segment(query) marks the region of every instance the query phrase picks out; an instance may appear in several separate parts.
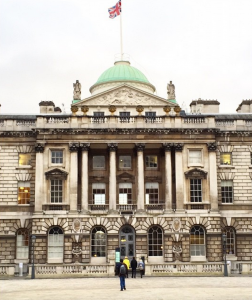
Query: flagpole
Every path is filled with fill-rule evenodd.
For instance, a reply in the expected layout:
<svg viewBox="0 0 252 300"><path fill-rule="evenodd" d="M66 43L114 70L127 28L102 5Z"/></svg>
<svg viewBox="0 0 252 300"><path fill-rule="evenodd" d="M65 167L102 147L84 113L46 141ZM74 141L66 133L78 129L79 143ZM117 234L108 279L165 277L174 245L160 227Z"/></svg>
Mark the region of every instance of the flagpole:
<svg viewBox="0 0 252 300"><path fill-rule="evenodd" d="M123 61L123 47L122 32L122 10L120 13L120 35L121 49L121 61Z"/></svg>

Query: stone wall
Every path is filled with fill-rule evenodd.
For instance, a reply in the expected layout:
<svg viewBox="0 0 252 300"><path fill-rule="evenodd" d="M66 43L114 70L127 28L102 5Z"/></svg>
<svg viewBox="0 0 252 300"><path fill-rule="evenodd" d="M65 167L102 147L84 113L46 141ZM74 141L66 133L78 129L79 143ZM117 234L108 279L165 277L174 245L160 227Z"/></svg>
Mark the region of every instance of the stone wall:
<svg viewBox="0 0 252 300"><path fill-rule="evenodd" d="M181 237L182 247L182 261L185 262L189 262L190 260L190 239L189 235L183 235L182 239Z"/></svg>
<svg viewBox="0 0 252 300"><path fill-rule="evenodd" d="M36 239L34 251L35 256L34 259L34 263L37 264L42 264L47 263L47 236L37 236Z"/></svg>
<svg viewBox="0 0 252 300"><path fill-rule="evenodd" d="M90 261L90 249L91 251L90 244L90 235L84 235L82 238L82 263L89 263Z"/></svg>
<svg viewBox="0 0 252 300"><path fill-rule="evenodd" d="M251 234L249 235L237 235L237 259L243 261L252 261L252 236Z"/></svg>
<svg viewBox="0 0 252 300"><path fill-rule="evenodd" d="M172 246L173 240L171 236L169 235L165 235L164 238L164 244L163 242L164 246L163 248L164 256L164 261L167 262L171 262L173 261L173 257Z"/></svg>
<svg viewBox="0 0 252 300"><path fill-rule="evenodd" d="M107 256L109 261L115 259L115 248L117 248L119 244L119 236L114 234L108 234L107 237Z"/></svg>
<svg viewBox="0 0 252 300"><path fill-rule="evenodd" d="M64 263L70 263L74 262L74 259L72 253L72 246L73 242L71 237L67 236L65 236L64 239Z"/></svg>
<svg viewBox="0 0 252 300"><path fill-rule="evenodd" d="M15 237L6 237L4 238L0 238L0 247L1 251L0 256L0 263L6 264L7 263L14 263L15 255L15 249L16 241Z"/></svg>
<svg viewBox="0 0 252 300"><path fill-rule="evenodd" d="M209 262L213 262L222 261L222 239L221 235L206 235L206 255L207 259Z"/></svg>
<svg viewBox="0 0 252 300"><path fill-rule="evenodd" d="M148 256L147 239L147 235L145 234L141 235L136 233L136 259L139 260L142 256L146 257Z"/></svg>

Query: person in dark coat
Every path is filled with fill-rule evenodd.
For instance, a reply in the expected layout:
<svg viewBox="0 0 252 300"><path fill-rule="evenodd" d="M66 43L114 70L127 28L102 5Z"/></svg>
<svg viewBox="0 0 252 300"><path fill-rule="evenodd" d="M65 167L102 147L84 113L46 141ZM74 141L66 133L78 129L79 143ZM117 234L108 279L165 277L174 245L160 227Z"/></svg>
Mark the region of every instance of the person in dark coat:
<svg viewBox="0 0 252 300"><path fill-rule="evenodd" d="M139 264L138 265L140 271L141 279L142 277L145 273L145 265L143 261L144 260L140 260Z"/></svg>
<svg viewBox="0 0 252 300"><path fill-rule="evenodd" d="M136 278L136 274L137 262L134 256L133 259L131 261L132 277L132 278Z"/></svg>
<svg viewBox="0 0 252 300"><path fill-rule="evenodd" d="M127 272L127 266L124 262L123 264L123 259L120 259L120 264L119 275L120 281L121 291L126 290L125 279ZM122 273L121 265L122 267L122 264L125 268L125 273Z"/></svg>

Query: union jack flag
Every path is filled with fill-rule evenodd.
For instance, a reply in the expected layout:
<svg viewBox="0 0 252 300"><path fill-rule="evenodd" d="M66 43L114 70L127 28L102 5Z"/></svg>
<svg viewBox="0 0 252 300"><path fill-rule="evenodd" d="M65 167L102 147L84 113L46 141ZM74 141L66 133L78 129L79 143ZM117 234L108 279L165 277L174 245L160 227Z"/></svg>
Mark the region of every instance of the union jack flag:
<svg viewBox="0 0 252 300"><path fill-rule="evenodd" d="M109 15L110 13L109 18L113 19L118 16L120 15L121 9L121 1L118 1L115 6L112 7L108 9Z"/></svg>

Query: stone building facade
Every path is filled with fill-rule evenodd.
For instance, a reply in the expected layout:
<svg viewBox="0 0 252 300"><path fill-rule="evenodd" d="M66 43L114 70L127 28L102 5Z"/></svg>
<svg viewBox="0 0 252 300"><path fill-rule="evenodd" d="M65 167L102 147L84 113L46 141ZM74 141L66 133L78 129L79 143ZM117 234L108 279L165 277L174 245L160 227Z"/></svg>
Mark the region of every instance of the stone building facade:
<svg viewBox="0 0 252 300"><path fill-rule="evenodd" d="M140 71L130 66L129 62L116 62L115 66L105 71L90 89L91 97L82 100L79 80L74 85L74 98L71 107L72 114L61 113L52 101L40 101L40 114L28 115L0 115L0 268L1 274L11 275L18 271L19 262L29 266L34 262L37 275L77 273L81 275L98 274L110 275L114 273L116 248L120 248L120 256L144 258L146 265L146 274L169 274L222 273L224 257L228 261L230 272L252 273L252 113L247 109L252 100L246 100L239 105L239 113L227 115L219 114L218 101L196 100L191 103L192 113L184 113L176 100L174 83L167 84L169 99L160 98L154 94L155 88ZM31 244L31 234L36 236L35 244ZM223 247L223 232L227 239Z"/></svg>

